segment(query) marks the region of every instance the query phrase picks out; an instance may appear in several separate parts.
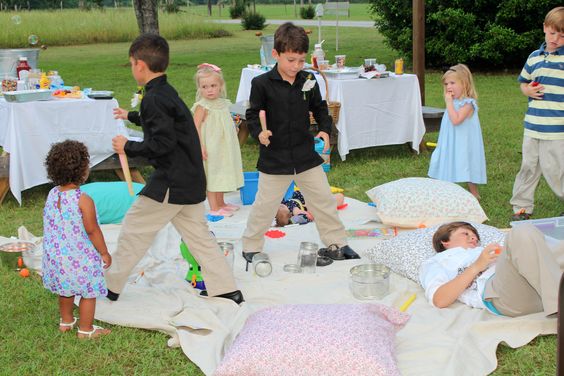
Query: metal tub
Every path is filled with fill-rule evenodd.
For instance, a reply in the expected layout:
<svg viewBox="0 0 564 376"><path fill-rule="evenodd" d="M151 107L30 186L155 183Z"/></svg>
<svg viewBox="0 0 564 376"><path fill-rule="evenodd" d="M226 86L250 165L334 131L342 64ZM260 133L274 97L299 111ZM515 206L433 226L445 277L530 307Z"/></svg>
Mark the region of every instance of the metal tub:
<svg viewBox="0 0 564 376"><path fill-rule="evenodd" d="M20 57L27 57L29 66L33 69L37 68L39 56L40 49L0 49L0 80L6 76L12 77L16 77L16 67L18 63Z"/></svg>

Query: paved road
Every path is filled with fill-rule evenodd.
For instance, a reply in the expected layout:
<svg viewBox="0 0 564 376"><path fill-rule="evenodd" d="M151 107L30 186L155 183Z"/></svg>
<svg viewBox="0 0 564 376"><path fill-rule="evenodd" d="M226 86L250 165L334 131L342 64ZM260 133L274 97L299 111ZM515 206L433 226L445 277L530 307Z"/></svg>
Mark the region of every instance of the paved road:
<svg viewBox="0 0 564 376"><path fill-rule="evenodd" d="M349 27L370 28L374 27L374 21L357 21L339 20L339 26L345 27ZM292 22L297 25L302 26L318 26L318 20L308 20L298 19L300 20L289 20ZM231 19L227 20L213 20L212 22L218 23L231 24L240 24L242 20L236 19ZM290 22L287 20L266 20L266 24L276 25L280 25L286 22ZM324 26L336 26L336 21L332 20L322 20L321 25Z"/></svg>

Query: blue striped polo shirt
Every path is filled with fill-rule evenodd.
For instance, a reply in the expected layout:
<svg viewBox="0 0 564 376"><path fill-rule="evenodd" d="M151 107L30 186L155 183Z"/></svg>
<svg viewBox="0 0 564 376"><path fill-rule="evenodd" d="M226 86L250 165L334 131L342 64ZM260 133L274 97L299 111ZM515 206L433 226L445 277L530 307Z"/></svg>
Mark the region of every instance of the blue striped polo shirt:
<svg viewBox="0 0 564 376"><path fill-rule="evenodd" d="M528 109L524 119L525 135L532 138L548 140L560 140L564 139L564 46L553 52L546 52L546 43L543 43L540 48L530 54L518 78L519 82L528 84L533 81L538 82L544 86L544 95L542 100L536 100L529 98Z"/></svg>

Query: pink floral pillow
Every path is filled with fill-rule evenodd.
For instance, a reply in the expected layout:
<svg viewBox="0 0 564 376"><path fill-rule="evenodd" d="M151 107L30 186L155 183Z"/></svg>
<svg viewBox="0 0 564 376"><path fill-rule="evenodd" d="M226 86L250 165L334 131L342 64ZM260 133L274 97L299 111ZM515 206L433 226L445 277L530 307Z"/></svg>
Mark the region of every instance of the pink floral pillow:
<svg viewBox="0 0 564 376"><path fill-rule="evenodd" d="M284 375L371 375L400 375L394 356L394 345L395 333L404 326L410 316L395 309L381 304L354 304L338 305L283 305L261 310L250 316L241 332L217 369L214 375L265 375L269 376Z"/></svg>

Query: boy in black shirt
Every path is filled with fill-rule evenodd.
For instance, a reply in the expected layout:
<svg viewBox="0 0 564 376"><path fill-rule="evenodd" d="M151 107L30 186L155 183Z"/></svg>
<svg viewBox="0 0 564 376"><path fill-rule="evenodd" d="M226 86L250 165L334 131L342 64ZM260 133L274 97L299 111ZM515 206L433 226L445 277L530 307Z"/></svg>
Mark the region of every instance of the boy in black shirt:
<svg viewBox="0 0 564 376"><path fill-rule="evenodd" d="M313 113L320 130L316 137L322 138L325 143L325 152L329 146L329 138L332 122L326 103L322 98L317 84L311 73L302 71L309 46L309 40L303 28L286 22L275 31L273 55L278 64L270 71L253 79L250 97L250 107L246 113L247 122L251 135L261 142L257 168L260 172L258 191L243 238L243 257L250 262L255 254L262 251L264 243L264 233L269 227L278 208L280 201L292 180L299 186L314 217L321 239L329 247L320 249L319 254L336 260L360 258L347 244L345 230L339 218L327 178L321 166L323 159L315 152L313 136L309 132L310 123L309 110ZM264 122L261 127L261 116Z"/></svg>
<svg viewBox="0 0 564 376"><path fill-rule="evenodd" d="M138 37L132 44L129 51L132 74L138 84L146 86L139 112L129 112L120 108L114 109L114 116L142 126L144 137L142 142L129 141L123 136L117 136L111 141L115 152L132 157L141 156L147 157L155 169L147 184L124 218L116 252L112 255L114 262L106 275L109 300L117 300L131 271L144 255L158 233L170 221L189 246L190 251L202 268L202 273L210 296L217 296L230 299L239 304L244 298L236 287L232 272L218 246L209 231L205 217L204 201L206 196L206 183L198 134L190 112L173 87L169 84L165 73L169 59L169 46L165 39L157 35L145 34Z"/></svg>

